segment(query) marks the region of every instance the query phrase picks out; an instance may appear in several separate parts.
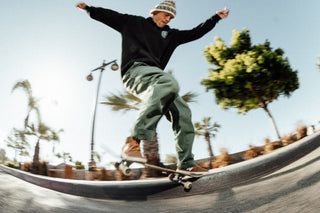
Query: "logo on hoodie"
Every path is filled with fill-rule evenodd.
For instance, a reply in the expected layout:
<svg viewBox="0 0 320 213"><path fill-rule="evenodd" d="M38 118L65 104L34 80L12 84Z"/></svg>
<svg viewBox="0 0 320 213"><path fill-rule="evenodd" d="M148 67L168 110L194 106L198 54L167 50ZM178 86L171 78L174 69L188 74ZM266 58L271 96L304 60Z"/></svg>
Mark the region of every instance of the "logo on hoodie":
<svg viewBox="0 0 320 213"><path fill-rule="evenodd" d="M168 33L168 31L163 31L162 30L161 35L164 39L167 37Z"/></svg>

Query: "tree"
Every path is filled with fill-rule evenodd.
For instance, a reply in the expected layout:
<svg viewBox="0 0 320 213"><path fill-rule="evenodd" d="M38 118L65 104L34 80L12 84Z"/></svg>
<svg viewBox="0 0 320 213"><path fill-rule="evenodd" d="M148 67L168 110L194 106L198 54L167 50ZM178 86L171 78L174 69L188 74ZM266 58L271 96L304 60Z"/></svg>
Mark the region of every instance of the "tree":
<svg viewBox="0 0 320 213"><path fill-rule="evenodd" d="M64 162L65 163L66 163L68 159L69 162L73 162L72 157L70 153L62 152L64 153L57 153L55 156L59 158L62 158Z"/></svg>
<svg viewBox="0 0 320 213"><path fill-rule="evenodd" d="M218 37L215 38L216 45L207 46L203 52L206 58L209 63L215 65L215 68L210 68L208 78L201 81L202 85L206 86L207 90L213 90L216 97L216 102L224 109L232 107L238 109L238 113L245 113L253 109L261 108L267 113L273 124L279 139L281 138L275 122L267 106L273 101L277 99L282 95L288 97L299 87L297 72L291 69L288 59L283 57L284 51L279 48L274 50L270 47L270 43L267 39L264 44L252 45L250 36L248 30L244 29L241 33L236 30L233 31L231 46L227 47L224 42Z"/></svg>
<svg viewBox="0 0 320 213"><path fill-rule="evenodd" d="M35 173L38 171L40 162L39 156L40 154L40 141L44 140L49 142L51 141L55 142L59 142L60 138L59 137L59 133L63 131L61 128L59 131L55 131L42 122L40 120L40 123L35 126L34 124L28 125L27 124L26 130L24 134L29 135L27 136L32 136L36 138L36 144L34 152L32 167L32 172Z"/></svg>
<svg viewBox="0 0 320 213"><path fill-rule="evenodd" d="M15 128L13 128L12 133L12 135L7 138L6 142L8 147L14 149L15 153L14 162L16 163L18 154L20 156L29 156L29 154L28 149L30 145L29 144L26 137L25 132L24 130L20 130Z"/></svg>
<svg viewBox="0 0 320 213"><path fill-rule="evenodd" d="M85 168L85 166L81 164L83 163L79 161L76 161L75 164L75 169L80 170L86 169Z"/></svg>
<svg viewBox="0 0 320 213"><path fill-rule="evenodd" d="M13 86L12 91L13 92L18 89L19 89L23 90L26 94L28 99L27 110L27 115L24 122L25 126L26 127L29 121L29 118L32 112L35 112L38 120L39 122L41 119L40 112L39 108L38 99L33 96L33 94L30 82L27 80L22 80L24 81L19 81Z"/></svg>
<svg viewBox="0 0 320 213"><path fill-rule="evenodd" d="M141 99L125 91L124 93L118 95L112 94L109 96L105 96L105 101L101 102L101 104L112 106L112 110L115 111L119 111L123 110L126 112L132 110L139 110L139 106L141 102ZM161 165L160 160L159 150L159 146L157 134L156 130L152 140L152 141L143 140L143 147L144 155L147 159L148 163L156 165ZM187 102L194 102L197 95L193 93L189 92L182 96L182 98ZM156 175L159 171L153 170L155 169L150 169L148 168L145 175L148 177L152 176L156 176Z"/></svg>
<svg viewBox="0 0 320 213"><path fill-rule="evenodd" d="M220 127L220 125L216 123L213 123L213 125L210 121L211 119L210 117L206 117L203 119L203 123L199 122L196 122L194 125L196 129L195 134L196 132L196 136L204 136L206 141L208 145L208 149L210 157L214 157L210 139L211 137L215 137L216 133Z"/></svg>
<svg viewBox="0 0 320 213"><path fill-rule="evenodd" d="M101 155L97 152L95 151L93 154L95 158L96 158L99 163L101 163Z"/></svg>
<svg viewBox="0 0 320 213"><path fill-rule="evenodd" d="M7 156L6 155L6 151L4 149L0 149L0 163L3 164L8 160Z"/></svg>
<svg viewBox="0 0 320 213"><path fill-rule="evenodd" d="M24 81L19 81L13 86L12 91L13 92L18 89L22 89L27 95L28 100L27 115L24 121L24 129L19 133L23 135L19 136L22 137L26 140L26 136L34 137L36 138L36 142L32 166L32 172L38 172L40 160L39 161L40 141L44 140L48 141L59 142L60 140L59 135L63 130L61 129L57 131L52 129L42 122L39 105L38 103L38 99L33 96L31 85L28 80L22 80ZM30 115L34 112L36 115L36 119L30 119Z"/></svg>

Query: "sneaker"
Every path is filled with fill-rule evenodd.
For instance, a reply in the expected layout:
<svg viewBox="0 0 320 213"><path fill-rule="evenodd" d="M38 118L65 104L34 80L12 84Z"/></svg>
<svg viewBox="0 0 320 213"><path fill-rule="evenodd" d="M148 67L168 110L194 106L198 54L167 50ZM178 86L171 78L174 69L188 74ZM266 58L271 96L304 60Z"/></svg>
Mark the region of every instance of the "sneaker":
<svg viewBox="0 0 320 213"><path fill-rule="evenodd" d="M197 165L194 165L196 166L190 168L184 169L183 169L179 167L177 167L177 171L182 172L186 172L192 175L204 175L210 172L208 170L201 167Z"/></svg>
<svg viewBox="0 0 320 213"><path fill-rule="evenodd" d="M137 162L146 163L147 161L143 156L142 158L140 147L140 140L133 137L128 137L125 144L122 148L122 152L121 156L123 160Z"/></svg>

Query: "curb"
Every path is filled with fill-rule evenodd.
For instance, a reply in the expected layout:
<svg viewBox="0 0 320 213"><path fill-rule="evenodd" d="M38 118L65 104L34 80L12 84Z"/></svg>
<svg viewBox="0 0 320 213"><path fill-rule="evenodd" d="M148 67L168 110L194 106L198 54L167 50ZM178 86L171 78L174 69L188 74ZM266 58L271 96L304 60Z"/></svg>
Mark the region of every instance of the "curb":
<svg viewBox="0 0 320 213"><path fill-rule="evenodd" d="M183 187L170 181L166 178L162 178L150 180L114 181L93 181L75 180L61 179L37 175L0 165L0 169L16 177L39 186L65 193L80 196L104 199L133 200L161 199L170 198L199 194L209 192L243 183L268 174L285 166L300 158L314 150L320 146L320 132L306 137L288 146L281 148L262 156L225 167L212 170L210 174L203 177L194 182L191 192L184 192Z"/></svg>

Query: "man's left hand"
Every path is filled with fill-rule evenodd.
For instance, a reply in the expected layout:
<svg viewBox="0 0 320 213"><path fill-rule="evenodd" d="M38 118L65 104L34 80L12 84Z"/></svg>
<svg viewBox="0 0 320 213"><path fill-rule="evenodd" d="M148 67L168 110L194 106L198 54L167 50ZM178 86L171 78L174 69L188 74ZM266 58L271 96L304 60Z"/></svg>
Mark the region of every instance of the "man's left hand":
<svg viewBox="0 0 320 213"><path fill-rule="evenodd" d="M230 10L231 9L223 8L225 9L216 12L216 14L220 16L221 19L228 17Z"/></svg>

